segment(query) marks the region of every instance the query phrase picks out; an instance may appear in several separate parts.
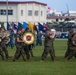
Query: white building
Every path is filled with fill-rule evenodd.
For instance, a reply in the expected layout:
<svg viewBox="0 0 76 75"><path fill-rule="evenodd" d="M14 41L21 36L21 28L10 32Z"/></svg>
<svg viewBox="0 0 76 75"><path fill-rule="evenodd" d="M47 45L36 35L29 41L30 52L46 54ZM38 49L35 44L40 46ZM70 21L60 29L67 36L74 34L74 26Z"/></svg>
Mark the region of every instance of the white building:
<svg viewBox="0 0 76 75"><path fill-rule="evenodd" d="M40 22L41 23L46 22L46 8L47 4L34 1L27 1L23 2L8 2L8 22L17 22L15 23L19 22L23 23L21 22L28 22L26 23L30 22L34 23L35 21L35 23ZM6 2L2 1L0 3L0 22L5 22L6 23L7 22L7 18L6 11L7 6Z"/></svg>
<svg viewBox="0 0 76 75"><path fill-rule="evenodd" d="M76 16L76 11L69 11L69 16Z"/></svg>
<svg viewBox="0 0 76 75"><path fill-rule="evenodd" d="M62 13L61 12L57 12L56 11L55 16L62 16Z"/></svg>
<svg viewBox="0 0 76 75"><path fill-rule="evenodd" d="M62 13L57 11L53 9L52 9L48 11L47 15L50 16L62 16Z"/></svg>

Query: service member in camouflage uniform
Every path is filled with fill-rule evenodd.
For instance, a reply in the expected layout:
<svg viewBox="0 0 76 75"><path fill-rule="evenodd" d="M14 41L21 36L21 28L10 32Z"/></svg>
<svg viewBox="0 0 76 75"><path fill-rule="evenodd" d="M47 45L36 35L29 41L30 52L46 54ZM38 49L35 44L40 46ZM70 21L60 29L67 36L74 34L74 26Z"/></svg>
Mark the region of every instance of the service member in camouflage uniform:
<svg viewBox="0 0 76 75"><path fill-rule="evenodd" d="M70 51L70 47L72 43L72 39L74 32L71 28L69 31L68 38L68 43L67 41L68 46L67 50L65 54L65 59L67 57Z"/></svg>
<svg viewBox="0 0 76 75"><path fill-rule="evenodd" d="M70 47L69 46L70 51L68 55L65 60L66 61L70 59L75 55L76 51L76 33L74 33L73 36Z"/></svg>
<svg viewBox="0 0 76 75"><path fill-rule="evenodd" d="M23 44L22 45L26 55L28 61L30 59L29 48L28 50L28 45L23 42ZM22 37L27 31L28 33L28 27L25 31L24 27L22 27Z"/></svg>
<svg viewBox="0 0 76 75"><path fill-rule="evenodd" d="M21 32L22 34L21 29L18 29L16 37L16 50L13 61L15 61L22 55L24 61L26 61L26 57L24 49L22 47L22 42L23 44L22 37Z"/></svg>
<svg viewBox="0 0 76 75"><path fill-rule="evenodd" d="M2 50L1 43L0 44L0 54L2 58L3 61L4 59L4 55Z"/></svg>
<svg viewBox="0 0 76 75"><path fill-rule="evenodd" d="M47 56L49 52L52 60L53 61L55 61L55 54L53 42L56 34L56 32L53 32L51 36L50 34L50 30L47 30L46 32L44 45L44 49L41 59L42 62Z"/></svg>
<svg viewBox="0 0 76 75"><path fill-rule="evenodd" d="M33 57L34 57L32 49L33 49L33 44L29 44L31 45L28 45L29 52L32 58Z"/></svg>
<svg viewBox="0 0 76 75"><path fill-rule="evenodd" d="M4 32L5 32L4 28L1 28L2 39L1 43L2 51L4 51L6 59L10 58L9 57L8 52L6 45L6 41L7 37L3 37L5 36Z"/></svg>
<svg viewBox="0 0 76 75"><path fill-rule="evenodd" d="M0 54L3 60L4 60L4 54L3 53L1 44L2 38L1 27L0 30Z"/></svg>
<svg viewBox="0 0 76 75"><path fill-rule="evenodd" d="M33 50L34 42L33 44L29 44L28 46L29 52L32 58L33 56L34 58ZM34 35L32 31L33 30L28 30L28 32L30 32Z"/></svg>

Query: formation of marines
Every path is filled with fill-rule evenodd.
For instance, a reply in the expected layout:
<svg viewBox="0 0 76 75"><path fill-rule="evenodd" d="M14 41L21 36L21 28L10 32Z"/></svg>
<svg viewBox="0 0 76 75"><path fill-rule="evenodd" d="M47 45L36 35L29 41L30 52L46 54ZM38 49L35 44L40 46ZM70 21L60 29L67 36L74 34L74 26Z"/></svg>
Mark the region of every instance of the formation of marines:
<svg viewBox="0 0 76 75"><path fill-rule="evenodd" d="M22 41L22 36L25 34L23 33L30 32L28 27L27 29L26 27L26 31L23 27L19 29L18 28L15 38L16 51L14 55L13 60L14 61L18 60L20 57L21 56L22 56L24 61L26 61L30 59L30 54L33 58L34 57L32 49L34 45L35 44L31 44L29 45L24 43L23 39ZM56 55L55 57L54 41L56 36L56 32L53 32L50 34L51 31L48 29L46 31L44 43L44 50L41 57L41 62L45 60L44 59L48 56L46 55L50 54L52 61L58 60L57 59ZM74 33L72 29L70 30L69 31L68 38L68 42L67 46L68 44L67 50L65 54L65 61L69 60L70 59L74 56L76 59L76 33ZM2 58L2 60L4 60L10 58L11 58L8 53L8 51L6 45L6 40L8 40L8 37L3 35L5 35L4 32L5 34L5 30L2 28L0 28L0 54Z"/></svg>

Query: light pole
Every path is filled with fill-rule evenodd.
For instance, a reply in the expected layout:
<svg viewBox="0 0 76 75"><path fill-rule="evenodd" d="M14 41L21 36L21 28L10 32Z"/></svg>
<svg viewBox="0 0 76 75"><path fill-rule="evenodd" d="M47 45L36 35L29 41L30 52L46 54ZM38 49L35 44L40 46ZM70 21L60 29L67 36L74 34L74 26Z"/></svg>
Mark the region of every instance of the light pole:
<svg viewBox="0 0 76 75"><path fill-rule="evenodd" d="M69 15L69 8L67 2L66 4L67 9L68 17Z"/></svg>
<svg viewBox="0 0 76 75"><path fill-rule="evenodd" d="M8 0L6 0L6 5L7 9L6 10L7 21L8 23Z"/></svg>

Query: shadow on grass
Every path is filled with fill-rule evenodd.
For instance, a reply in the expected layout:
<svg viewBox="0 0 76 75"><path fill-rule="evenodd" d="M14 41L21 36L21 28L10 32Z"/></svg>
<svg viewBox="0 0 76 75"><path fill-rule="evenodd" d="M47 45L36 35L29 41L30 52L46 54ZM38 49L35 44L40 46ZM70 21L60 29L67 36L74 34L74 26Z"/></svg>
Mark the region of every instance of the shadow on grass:
<svg viewBox="0 0 76 75"><path fill-rule="evenodd" d="M29 61L25 61L28 62L40 62L41 61L41 57L40 56L36 56L34 57L30 57L30 60ZM64 59L64 57L62 56L58 56L56 61L55 62L65 62ZM11 59L10 57L7 61L6 59L3 61L0 56L0 62L13 62L13 55ZM54 61L52 61L50 56L49 56L43 61L46 62L52 62ZM15 61L17 62L25 62L23 59L22 56L17 60ZM69 62L76 62L76 58L73 57L73 58L68 61Z"/></svg>

